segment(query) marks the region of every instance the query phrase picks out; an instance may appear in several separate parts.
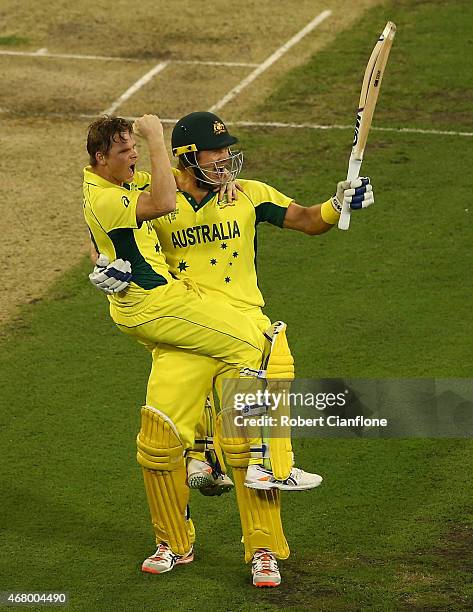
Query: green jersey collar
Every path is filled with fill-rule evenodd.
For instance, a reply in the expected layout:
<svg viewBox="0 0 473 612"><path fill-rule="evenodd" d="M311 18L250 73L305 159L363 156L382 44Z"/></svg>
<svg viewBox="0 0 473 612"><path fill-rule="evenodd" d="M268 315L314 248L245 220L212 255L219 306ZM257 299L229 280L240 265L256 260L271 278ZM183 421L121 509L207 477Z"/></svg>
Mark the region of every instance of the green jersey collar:
<svg viewBox="0 0 473 612"><path fill-rule="evenodd" d="M195 212L199 210L208 202L217 195L217 192L209 191L199 203L194 199L192 195L184 191L180 191L185 198L189 203Z"/></svg>

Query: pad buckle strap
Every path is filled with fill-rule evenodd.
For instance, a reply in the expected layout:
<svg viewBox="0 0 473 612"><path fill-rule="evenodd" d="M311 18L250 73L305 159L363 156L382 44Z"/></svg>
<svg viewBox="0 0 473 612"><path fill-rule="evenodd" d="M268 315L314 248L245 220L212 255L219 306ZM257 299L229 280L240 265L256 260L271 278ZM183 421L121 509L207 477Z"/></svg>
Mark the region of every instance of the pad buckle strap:
<svg viewBox="0 0 473 612"><path fill-rule="evenodd" d="M267 444L263 443L262 444L261 446L251 446L250 449L250 458L253 459L269 459L270 455L269 452L269 448Z"/></svg>
<svg viewBox="0 0 473 612"><path fill-rule="evenodd" d="M214 441L213 437L208 436L204 438L195 439L195 446L199 448L199 452L201 449L206 451L209 450L214 450Z"/></svg>
<svg viewBox="0 0 473 612"><path fill-rule="evenodd" d="M264 404L246 404L241 410L241 415L246 417L249 416L259 416L263 415L267 413L271 405L263 403Z"/></svg>
<svg viewBox="0 0 473 612"><path fill-rule="evenodd" d="M240 370L240 376L243 377L253 377L261 379L266 379L266 370L264 369L258 369L258 370L246 367Z"/></svg>

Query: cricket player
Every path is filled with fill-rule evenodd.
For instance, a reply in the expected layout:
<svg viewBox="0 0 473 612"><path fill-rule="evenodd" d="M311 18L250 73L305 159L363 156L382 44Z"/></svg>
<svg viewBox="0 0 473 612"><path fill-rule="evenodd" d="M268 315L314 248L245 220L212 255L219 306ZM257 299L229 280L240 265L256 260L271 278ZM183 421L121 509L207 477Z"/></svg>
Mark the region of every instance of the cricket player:
<svg viewBox="0 0 473 612"><path fill-rule="evenodd" d="M329 230L336 223L344 197L353 209L364 208L373 202L372 189L368 179L361 179L353 184L342 182L337 187L337 194L322 204L306 208L269 186L256 181L239 180L243 191L236 202L221 200L214 191L215 187L235 179L241 169L242 155L231 150L236 141L220 118L210 113L193 113L177 122L172 135L173 152L178 158L178 171L175 175L178 189L176 210L153 222L172 271L177 277L195 279L208 294L218 295L251 317L261 330L268 330L270 323L260 310L264 303L257 285L255 262L256 225L262 221L312 234L319 234ZM281 582L276 560L286 558L289 552L280 521L279 489L289 488L292 480L302 483L306 475L289 466L289 473L283 482L262 466L261 455L245 441L222 438L221 442L234 475L245 544L245 559L253 561L253 583L257 586L273 586ZM209 389L209 377L218 384L227 366L208 361L198 364L193 355L186 357L187 363L178 354L170 355L157 347L153 356L153 368L158 372L152 381L162 383L156 388L148 387L147 403L159 403L159 386L166 384L165 372L175 371L193 386L201 387L203 396ZM121 280L115 270L123 264L98 267L90 280L110 288ZM166 571L169 564L165 547L158 548L156 555L145 561L149 571ZM263 531L258 523L263 515L269 517L269 536L263 542L257 532ZM291 452L290 445L276 450L287 464ZM289 347L283 346L283 359L290 360Z"/></svg>
<svg viewBox="0 0 473 612"><path fill-rule="evenodd" d="M175 184L164 146L162 128L158 117L146 115L135 122L134 132L143 136L148 145L154 179L144 173L134 173L137 156L132 125L122 119L105 117L90 126L87 147L90 157L90 165L84 169L84 214L96 249L110 259L125 256L133 268L132 281L125 292L109 294L111 317L119 328L149 347L166 346L165 355L184 354L184 349L200 360L211 359L213 363L225 364L225 376L238 376L240 371L258 372L268 343L256 324L245 314L213 296L211 300L189 279L175 280L169 272L155 231L150 221L175 209ZM192 448L196 425L202 415L204 401L198 401L201 389L182 385L188 379L180 377L180 385L168 375L172 370L153 366L148 386L147 403L142 409L141 429L137 437L138 460L143 469L146 490L159 550L143 564L144 571L169 571L175 565L192 561L194 534L192 522L186 513L189 491L186 481L185 451ZM155 348L153 352L154 363L161 363L161 351ZM320 482L306 483L305 489L315 486ZM163 548L166 553L164 566L162 556ZM299 469L300 476L310 477ZM267 368L271 372L270 355Z"/></svg>
<svg viewBox="0 0 473 612"><path fill-rule="evenodd" d="M83 196L84 215L95 245L106 256L113 259L125 252L133 268L133 280L125 293L110 294L110 315L120 330L146 343L163 343L220 359L238 367L259 366L264 348L264 338L255 325L235 309L223 303L213 308L192 282L175 280L171 274L150 221L176 210L175 183L165 148L161 123L156 116L146 115L135 122L135 132L143 135L148 144L153 175L149 193L137 182L133 182L137 157L132 125L121 119L103 119L90 126L87 145L92 164L84 169Z"/></svg>

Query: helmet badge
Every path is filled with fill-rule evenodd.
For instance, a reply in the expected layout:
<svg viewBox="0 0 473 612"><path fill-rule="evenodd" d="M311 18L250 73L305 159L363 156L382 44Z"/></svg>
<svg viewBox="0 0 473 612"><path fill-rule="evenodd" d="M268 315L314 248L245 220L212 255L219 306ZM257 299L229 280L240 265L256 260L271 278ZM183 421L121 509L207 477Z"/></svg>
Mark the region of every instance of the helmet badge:
<svg viewBox="0 0 473 612"><path fill-rule="evenodd" d="M215 134L219 134L228 132L227 131L225 125L220 121L215 121L213 124L214 135Z"/></svg>

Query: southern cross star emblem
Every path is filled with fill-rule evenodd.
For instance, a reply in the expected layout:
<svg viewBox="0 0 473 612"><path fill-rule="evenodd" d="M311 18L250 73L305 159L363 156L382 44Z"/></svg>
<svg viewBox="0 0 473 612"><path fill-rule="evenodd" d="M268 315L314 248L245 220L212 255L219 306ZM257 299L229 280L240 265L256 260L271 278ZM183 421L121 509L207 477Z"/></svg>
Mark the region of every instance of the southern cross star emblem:
<svg viewBox="0 0 473 612"><path fill-rule="evenodd" d="M225 283L230 283L231 279L231 278L227 276L226 278L225 276Z"/></svg>
<svg viewBox="0 0 473 612"><path fill-rule="evenodd" d="M223 250L227 249L227 243L224 242L223 241L221 245L220 245Z"/></svg>
<svg viewBox="0 0 473 612"><path fill-rule="evenodd" d="M189 266L186 261L181 260L178 265L179 271L182 272L186 271Z"/></svg>
<svg viewBox="0 0 473 612"><path fill-rule="evenodd" d="M210 261L210 264L213 266L217 264L217 260L214 258L213 257Z"/></svg>

